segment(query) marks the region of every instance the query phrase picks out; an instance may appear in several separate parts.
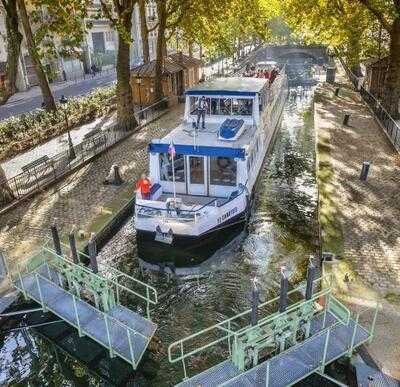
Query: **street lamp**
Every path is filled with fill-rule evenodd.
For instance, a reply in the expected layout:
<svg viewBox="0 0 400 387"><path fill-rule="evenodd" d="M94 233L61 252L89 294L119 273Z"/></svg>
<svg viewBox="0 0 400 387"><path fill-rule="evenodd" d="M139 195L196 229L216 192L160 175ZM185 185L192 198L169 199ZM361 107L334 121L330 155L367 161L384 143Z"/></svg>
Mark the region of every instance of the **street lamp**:
<svg viewBox="0 0 400 387"><path fill-rule="evenodd" d="M68 139L69 153L69 159L72 160L76 158L76 155L71 136L69 128L68 114L66 109L64 107L63 109L66 126ZM63 106L68 102L68 99L63 95L62 95L59 101Z"/></svg>

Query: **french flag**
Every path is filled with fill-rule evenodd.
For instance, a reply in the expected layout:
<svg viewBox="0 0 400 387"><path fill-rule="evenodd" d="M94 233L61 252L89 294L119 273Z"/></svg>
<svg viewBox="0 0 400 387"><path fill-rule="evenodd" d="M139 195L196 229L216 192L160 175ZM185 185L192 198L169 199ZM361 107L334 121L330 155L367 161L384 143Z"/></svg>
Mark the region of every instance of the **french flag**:
<svg viewBox="0 0 400 387"><path fill-rule="evenodd" d="M168 148L168 153L172 159L173 158L174 158L176 153L175 148L173 142L171 142Z"/></svg>

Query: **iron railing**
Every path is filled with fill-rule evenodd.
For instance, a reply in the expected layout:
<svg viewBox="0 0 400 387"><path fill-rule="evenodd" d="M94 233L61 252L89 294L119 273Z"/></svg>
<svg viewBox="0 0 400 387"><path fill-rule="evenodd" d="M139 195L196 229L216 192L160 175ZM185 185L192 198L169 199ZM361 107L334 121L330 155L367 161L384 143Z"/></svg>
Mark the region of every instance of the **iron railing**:
<svg viewBox="0 0 400 387"><path fill-rule="evenodd" d="M71 160L69 148L50 158L42 158L38 164L34 162L24 167L21 173L8 179L3 183L7 184L15 201L22 199L27 196L37 192L79 168L95 156L103 152L114 145L130 136L134 131L126 131L120 130L116 124L104 130L96 130L90 133L81 143L74 145L74 149L76 157ZM168 98L164 98L158 102L135 113L136 118L139 124L136 131L142 129L165 113L168 108ZM10 205L12 202L3 206Z"/></svg>
<svg viewBox="0 0 400 387"><path fill-rule="evenodd" d="M400 124L393 119L393 118L384 107L381 102L362 85L359 77L356 76L348 67L340 57L341 63L346 72L347 75L357 91L359 92L364 101L375 116L385 133L396 150L400 153Z"/></svg>

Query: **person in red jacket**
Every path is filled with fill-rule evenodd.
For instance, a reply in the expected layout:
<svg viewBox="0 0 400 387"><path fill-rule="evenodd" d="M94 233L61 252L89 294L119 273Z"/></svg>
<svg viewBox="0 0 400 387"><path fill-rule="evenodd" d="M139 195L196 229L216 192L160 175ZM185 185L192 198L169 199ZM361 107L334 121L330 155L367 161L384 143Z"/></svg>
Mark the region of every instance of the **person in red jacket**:
<svg viewBox="0 0 400 387"><path fill-rule="evenodd" d="M142 199L146 200L150 200L150 196L151 184L150 179L144 174L142 174L141 177L137 183L136 188L138 192L140 192Z"/></svg>

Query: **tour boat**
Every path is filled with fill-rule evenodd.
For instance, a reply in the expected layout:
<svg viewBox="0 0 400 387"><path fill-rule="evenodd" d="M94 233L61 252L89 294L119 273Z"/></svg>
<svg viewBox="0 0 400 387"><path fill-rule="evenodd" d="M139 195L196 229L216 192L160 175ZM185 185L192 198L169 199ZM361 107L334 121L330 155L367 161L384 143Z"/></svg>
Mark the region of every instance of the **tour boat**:
<svg viewBox="0 0 400 387"><path fill-rule="evenodd" d="M255 185L268 149L275 134L288 93L286 72L282 69L271 86L267 79L242 77L218 78L201 83L187 90L185 94L185 112L183 122L163 138L152 140L148 147L150 161L149 176L152 185L150 195L143 199L139 192L136 197L134 222L139 257L142 263L154 264L163 267L189 267L199 265L243 230L249 215ZM206 100L205 128L197 127L197 101L204 96Z"/></svg>

